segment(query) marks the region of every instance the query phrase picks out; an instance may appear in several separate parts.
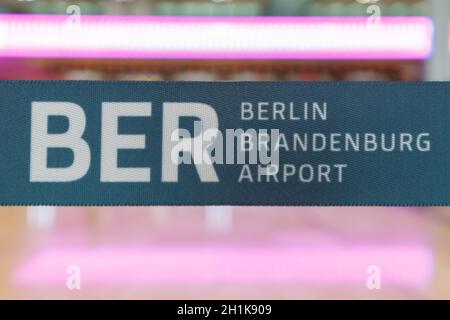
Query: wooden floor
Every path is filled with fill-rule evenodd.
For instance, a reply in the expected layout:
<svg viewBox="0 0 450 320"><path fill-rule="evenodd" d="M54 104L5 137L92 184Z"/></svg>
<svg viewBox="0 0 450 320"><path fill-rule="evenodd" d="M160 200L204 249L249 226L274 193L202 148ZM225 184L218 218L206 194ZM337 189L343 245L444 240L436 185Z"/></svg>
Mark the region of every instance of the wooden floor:
<svg viewBox="0 0 450 320"><path fill-rule="evenodd" d="M97 299L101 298L124 299L304 299L354 299L450 299L450 208L358 208L262 207L216 207L36 208L0 208L0 299L54 298L59 299ZM371 262L380 264L381 290L368 290L366 283L367 277L366 268ZM67 267L72 264L80 267L81 290L67 289Z"/></svg>

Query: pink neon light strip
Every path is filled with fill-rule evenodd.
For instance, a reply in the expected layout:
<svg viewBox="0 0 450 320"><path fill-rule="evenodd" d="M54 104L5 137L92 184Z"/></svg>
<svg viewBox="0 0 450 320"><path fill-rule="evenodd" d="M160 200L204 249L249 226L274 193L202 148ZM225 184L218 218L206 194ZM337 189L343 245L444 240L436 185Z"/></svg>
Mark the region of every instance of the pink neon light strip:
<svg viewBox="0 0 450 320"><path fill-rule="evenodd" d="M355 285L364 287L369 276L366 272L369 265L380 266L383 285L397 285L423 288L431 281L433 274L433 255L429 247L423 244L346 245L326 244L320 245L258 246L181 246L117 247L107 246L93 248L69 247L49 248L33 257L24 265L18 268L12 280L21 285L64 285L68 276L66 272L68 266L75 265L80 266L83 285L103 284L108 285L196 285L220 283L257 284L304 283L318 285Z"/></svg>
<svg viewBox="0 0 450 320"><path fill-rule="evenodd" d="M140 16L82 16L79 24L67 15L13 15L5 14L0 16L0 57L100 58L150 58L173 59L424 59L431 54L433 43L433 22L427 17L383 17L379 26L367 28L367 17L250 17L148 17Z"/></svg>

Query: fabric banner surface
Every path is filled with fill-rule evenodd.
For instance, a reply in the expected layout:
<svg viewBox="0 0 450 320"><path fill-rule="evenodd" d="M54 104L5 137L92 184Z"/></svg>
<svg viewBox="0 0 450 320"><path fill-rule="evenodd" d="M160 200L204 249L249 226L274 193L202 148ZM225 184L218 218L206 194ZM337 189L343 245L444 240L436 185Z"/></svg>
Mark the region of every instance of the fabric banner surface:
<svg viewBox="0 0 450 320"><path fill-rule="evenodd" d="M147 82L34 81L0 81L0 205L318 205L439 206L450 205L450 84L446 82L401 83L381 82Z"/></svg>

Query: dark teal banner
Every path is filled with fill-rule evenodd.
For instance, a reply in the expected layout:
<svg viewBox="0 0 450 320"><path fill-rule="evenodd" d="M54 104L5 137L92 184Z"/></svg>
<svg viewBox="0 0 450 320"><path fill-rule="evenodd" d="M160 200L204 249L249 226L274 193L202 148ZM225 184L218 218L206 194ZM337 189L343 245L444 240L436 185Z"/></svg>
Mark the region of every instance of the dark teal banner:
<svg viewBox="0 0 450 320"><path fill-rule="evenodd" d="M450 83L374 83L224 82L136 82L2 81L0 88L0 205L350 205L437 206L450 205Z"/></svg>

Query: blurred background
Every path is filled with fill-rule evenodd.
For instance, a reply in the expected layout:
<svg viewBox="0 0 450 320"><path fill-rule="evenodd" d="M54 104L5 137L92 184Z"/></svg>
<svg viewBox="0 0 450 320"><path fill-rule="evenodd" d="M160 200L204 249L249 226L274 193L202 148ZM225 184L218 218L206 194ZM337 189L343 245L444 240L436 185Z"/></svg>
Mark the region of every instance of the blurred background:
<svg viewBox="0 0 450 320"><path fill-rule="evenodd" d="M450 208L217 207L0 207L0 299L52 298L61 299L135 298L147 299L450 299ZM90 1L2 0L0 4L0 79L186 81L450 81L449 29L450 2L445 0L373 0L290 0L102 0ZM81 287L78 291L67 284L74 269L80 271ZM379 271L381 288L373 289L372 277Z"/></svg>

